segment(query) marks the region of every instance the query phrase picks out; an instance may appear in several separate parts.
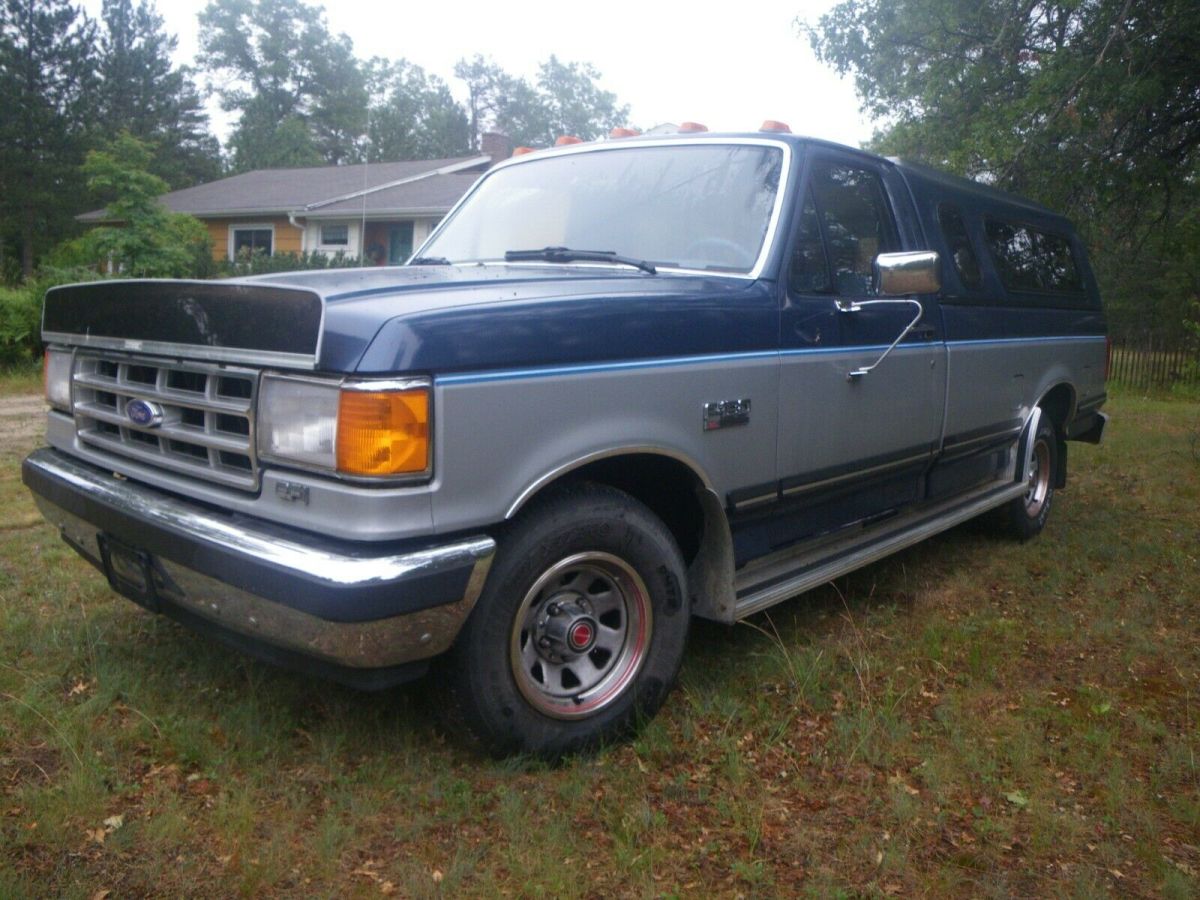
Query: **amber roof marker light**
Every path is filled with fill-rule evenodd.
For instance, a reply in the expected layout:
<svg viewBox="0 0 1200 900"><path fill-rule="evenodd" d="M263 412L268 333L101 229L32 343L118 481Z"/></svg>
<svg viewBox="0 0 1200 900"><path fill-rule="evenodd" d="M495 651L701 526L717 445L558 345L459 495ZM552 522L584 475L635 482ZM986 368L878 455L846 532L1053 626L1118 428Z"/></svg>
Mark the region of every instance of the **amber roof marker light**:
<svg viewBox="0 0 1200 900"><path fill-rule="evenodd" d="M678 133L701 133L710 131L707 126L698 122L688 121L684 121L678 128Z"/></svg>
<svg viewBox="0 0 1200 900"><path fill-rule="evenodd" d="M558 137L555 143L555 146L563 146L583 143L582 139L573 135L563 135Z"/></svg>
<svg viewBox="0 0 1200 900"><path fill-rule="evenodd" d="M792 133L790 127L782 121L767 119L760 126L759 130L763 132L788 133Z"/></svg>
<svg viewBox="0 0 1200 900"><path fill-rule="evenodd" d="M617 139L638 136L642 133L639 130L626 127L616 127L611 130L609 134L609 139Z"/></svg>

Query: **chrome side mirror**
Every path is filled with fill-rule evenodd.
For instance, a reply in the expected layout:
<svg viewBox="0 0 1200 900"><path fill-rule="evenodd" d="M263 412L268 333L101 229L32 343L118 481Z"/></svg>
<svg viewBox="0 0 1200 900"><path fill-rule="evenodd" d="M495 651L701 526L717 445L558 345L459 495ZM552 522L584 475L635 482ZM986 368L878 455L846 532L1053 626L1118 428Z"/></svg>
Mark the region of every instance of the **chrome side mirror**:
<svg viewBox="0 0 1200 900"><path fill-rule="evenodd" d="M879 254L874 261L874 278L877 295L888 296L937 293L941 288L939 254L935 251L914 251Z"/></svg>

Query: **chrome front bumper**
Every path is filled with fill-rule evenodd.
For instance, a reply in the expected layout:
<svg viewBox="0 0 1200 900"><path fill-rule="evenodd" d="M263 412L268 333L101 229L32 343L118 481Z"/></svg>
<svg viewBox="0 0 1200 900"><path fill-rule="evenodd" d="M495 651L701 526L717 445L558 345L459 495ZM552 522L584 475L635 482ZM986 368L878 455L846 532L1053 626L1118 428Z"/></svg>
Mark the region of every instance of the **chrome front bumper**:
<svg viewBox="0 0 1200 900"><path fill-rule="evenodd" d="M448 649L478 598L494 554L495 542L485 534L432 545L387 545L326 540L306 532L221 513L115 476L52 449L41 449L26 458L21 473L43 514L75 550L106 573L114 588L139 603L192 624L206 623L253 652L255 643L347 670L379 670L428 659Z"/></svg>

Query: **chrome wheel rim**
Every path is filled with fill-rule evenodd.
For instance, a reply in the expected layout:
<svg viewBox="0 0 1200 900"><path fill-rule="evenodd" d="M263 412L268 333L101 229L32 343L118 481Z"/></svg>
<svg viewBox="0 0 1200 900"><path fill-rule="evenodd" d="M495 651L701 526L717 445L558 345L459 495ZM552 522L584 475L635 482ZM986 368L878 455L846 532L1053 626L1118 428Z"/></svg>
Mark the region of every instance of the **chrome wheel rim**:
<svg viewBox="0 0 1200 900"><path fill-rule="evenodd" d="M1027 489L1024 496L1025 511L1030 518L1037 518L1045 507L1050 491L1050 450L1048 442L1044 439L1038 439L1031 455L1027 478Z"/></svg>
<svg viewBox="0 0 1200 900"><path fill-rule="evenodd" d="M510 642L510 659L514 678L522 696L538 711L553 718L574 719L594 714L616 700L628 688L646 660L653 620L646 584L627 562L608 553L590 552L568 556L545 571L525 595L515 617Z"/></svg>

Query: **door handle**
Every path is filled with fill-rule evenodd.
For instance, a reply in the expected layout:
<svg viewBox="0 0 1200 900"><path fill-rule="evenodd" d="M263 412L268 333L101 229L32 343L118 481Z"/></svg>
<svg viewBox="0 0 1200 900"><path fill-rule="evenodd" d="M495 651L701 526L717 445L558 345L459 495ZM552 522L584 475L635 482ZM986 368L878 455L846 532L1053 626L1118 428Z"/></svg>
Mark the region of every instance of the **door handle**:
<svg viewBox="0 0 1200 900"><path fill-rule="evenodd" d="M911 329L909 333L911 336L920 340L931 340L935 338L937 333L936 327L931 324L922 324Z"/></svg>
<svg viewBox="0 0 1200 900"><path fill-rule="evenodd" d="M866 307L887 304L907 304L916 307L916 314L913 318L873 364L850 371L847 375L847 380L853 381L864 376L876 368L886 357L915 327L922 317L924 312L922 304L918 300L911 298L888 299L861 301L855 301L840 299L834 302L839 313L850 314L855 313Z"/></svg>

